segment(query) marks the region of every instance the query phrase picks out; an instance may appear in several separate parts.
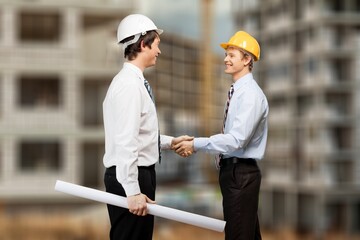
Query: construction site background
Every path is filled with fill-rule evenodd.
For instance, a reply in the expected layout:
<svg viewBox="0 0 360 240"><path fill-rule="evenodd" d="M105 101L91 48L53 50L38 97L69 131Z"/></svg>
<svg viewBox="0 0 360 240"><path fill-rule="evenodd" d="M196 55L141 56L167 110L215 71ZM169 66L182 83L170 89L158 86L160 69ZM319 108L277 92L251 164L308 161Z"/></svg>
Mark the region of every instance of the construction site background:
<svg viewBox="0 0 360 240"><path fill-rule="evenodd" d="M161 36L161 54L155 67L146 70L144 74L153 87L161 133L176 136L186 134L196 136L208 136L221 130L226 96L231 80L224 72L222 52L216 41L227 41L234 32L241 29L249 32L259 40L261 47L261 60L255 63L253 74L267 96L270 105L268 145L265 158L259 163L263 175L259 206L259 216L264 240L285 240L360 239L360 1L356 0L197 0L172 1L168 0L61 0L0 0L0 240L84 239L89 240L108 239L109 222L105 205L55 192L54 186L57 179L104 191L102 158L104 153L104 138L102 116L102 102L109 83L123 64L121 49L115 41L117 25L122 18L131 13L138 12L148 14L164 32ZM222 219L222 200L217 180L218 174L212 156L200 153L184 159L171 152L163 152L163 163L156 165L158 187L156 200L158 204L215 218ZM156 218L154 240L193 239L223 239L224 234ZM229 25L234 27L226 33L222 32Z"/></svg>

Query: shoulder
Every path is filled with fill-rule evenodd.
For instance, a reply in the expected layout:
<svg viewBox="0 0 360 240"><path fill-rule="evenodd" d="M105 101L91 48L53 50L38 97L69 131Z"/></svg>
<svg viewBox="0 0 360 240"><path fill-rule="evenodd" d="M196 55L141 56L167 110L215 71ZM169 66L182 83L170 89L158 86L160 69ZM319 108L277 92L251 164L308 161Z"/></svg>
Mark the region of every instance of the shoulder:
<svg viewBox="0 0 360 240"><path fill-rule="evenodd" d="M265 95L263 91L254 79L250 80L240 88L238 92L236 97L239 102L239 104L251 104L249 105L256 104L263 104L267 105L267 100Z"/></svg>
<svg viewBox="0 0 360 240"><path fill-rule="evenodd" d="M141 88L142 86L140 82L141 81L136 75L131 72L127 71L120 71L112 80L109 90L112 94L112 95L125 94L125 95L132 94L140 93L141 92Z"/></svg>
<svg viewBox="0 0 360 240"><path fill-rule="evenodd" d="M252 96L255 97L259 97L264 98L265 96L264 92L263 91L256 81L257 80L253 79L249 81L248 82L244 87L244 93L250 97Z"/></svg>

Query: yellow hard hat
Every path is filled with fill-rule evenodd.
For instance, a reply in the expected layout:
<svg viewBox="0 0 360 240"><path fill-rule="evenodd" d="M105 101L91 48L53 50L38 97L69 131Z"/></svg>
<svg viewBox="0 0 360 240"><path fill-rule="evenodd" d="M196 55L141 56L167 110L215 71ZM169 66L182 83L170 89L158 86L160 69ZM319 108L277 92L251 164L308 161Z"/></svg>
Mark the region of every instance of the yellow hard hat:
<svg viewBox="0 0 360 240"><path fill-rule="evenodd" d="M246 51L250 53L254 56L254 61L258 61L260 58L260 47L256 39L246 32L242 31L237 31L230 39L227 43L221 43L220 46L226 50L229 46L232 46L237 47Z"/></svg>

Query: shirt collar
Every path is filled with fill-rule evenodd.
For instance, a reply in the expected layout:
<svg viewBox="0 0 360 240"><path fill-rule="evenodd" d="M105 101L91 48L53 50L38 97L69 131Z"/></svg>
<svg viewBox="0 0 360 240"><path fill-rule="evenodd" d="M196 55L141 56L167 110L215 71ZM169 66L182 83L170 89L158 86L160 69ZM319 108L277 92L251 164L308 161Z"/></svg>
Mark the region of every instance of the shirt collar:
<svg viewBox="0 0 360 240"><path fill-rule="evenodd" d="M144 75L143 77L143 73L140 68L139 68L135 65L129 62L125 62L123 65L123 68L128 69L134 72L141 80L145 80Z"/></svg>
<svg viewBox="0 0 360 240"><path fill-rule="evenodd" d="M237 80L236 81L233 85L234 85L234 91L235 91L245 85L249 82L253 80L253 76L252 73L249 73L245 75Z"/></svg>

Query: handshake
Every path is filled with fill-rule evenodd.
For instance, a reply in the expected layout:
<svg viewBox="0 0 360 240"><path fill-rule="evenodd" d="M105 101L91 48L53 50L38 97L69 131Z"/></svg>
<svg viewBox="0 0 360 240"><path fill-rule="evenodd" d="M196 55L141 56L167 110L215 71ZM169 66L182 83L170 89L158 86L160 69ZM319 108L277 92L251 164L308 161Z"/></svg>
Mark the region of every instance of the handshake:
<svg viewBox="0 0 360 240"><path fill-rule="evenodd" d="M194 145L193 147L194 140L193 142L194 137L191 137L187 135L182 135L184 136L174 137L171 143L171 149L173 150L179 155L183 157L187 157L193 154L194 152Z"/></svg>

